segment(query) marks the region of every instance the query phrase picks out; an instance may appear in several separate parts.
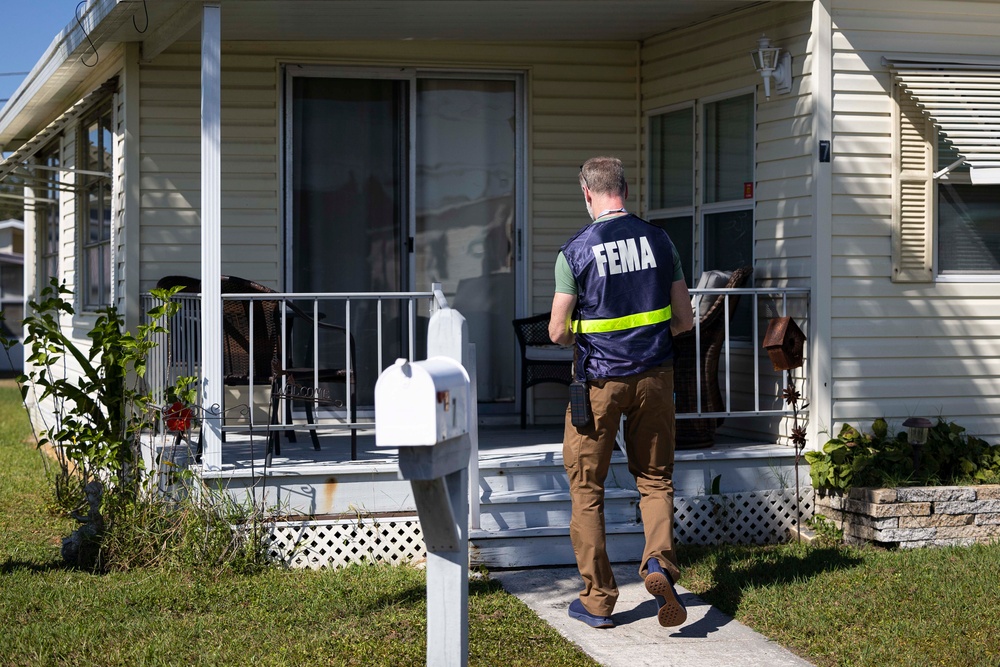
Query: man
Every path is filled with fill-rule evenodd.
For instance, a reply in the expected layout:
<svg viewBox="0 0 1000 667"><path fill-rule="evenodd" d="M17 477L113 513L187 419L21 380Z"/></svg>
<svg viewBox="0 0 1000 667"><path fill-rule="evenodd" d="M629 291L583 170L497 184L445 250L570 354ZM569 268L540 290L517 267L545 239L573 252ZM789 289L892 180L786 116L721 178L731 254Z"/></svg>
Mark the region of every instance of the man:
<svg viewBox="0 0 1000 667"><path fill-rule="evenodd" d="M624 205L629 193L620 159L596 156L582 165L579 178L591 222L564 245L556 261L556 285L549 326L550 339L561 345L575 344L576 379L585 379L593 417L585 426L574 426L570 408L566 414L563 455L572 501L570 535L584 589L569 607L569 615L594 627L613 627L611 615L619 593L606 550L604 515L604 486L621 417L625 415L625 439L629 469L636 478L646 541L639 572L658 605L658 621L665 627L684 623L687 613L673 586L680 576L672 536L673 512L674 415L672 336L693 327L691 303L677 253L665 231L627 212Z"/></svg>

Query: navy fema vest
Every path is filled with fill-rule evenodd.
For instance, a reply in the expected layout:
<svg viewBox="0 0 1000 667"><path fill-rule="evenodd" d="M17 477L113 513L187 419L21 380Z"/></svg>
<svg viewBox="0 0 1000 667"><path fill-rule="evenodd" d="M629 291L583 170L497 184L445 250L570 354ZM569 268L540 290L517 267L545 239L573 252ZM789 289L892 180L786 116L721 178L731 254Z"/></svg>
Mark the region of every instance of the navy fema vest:
<svg viewBox="0 0 1000 667"><path fill-rule="evenodd" d="M582 363L588 378L622 377L644 372L665 364L672 358L672 339L670 331L670 291L674 274L673 247L666 231L631 214L593 223L578 232L561 249L576 280L578 291L572 326L575 335L578 363Z"/></svg>

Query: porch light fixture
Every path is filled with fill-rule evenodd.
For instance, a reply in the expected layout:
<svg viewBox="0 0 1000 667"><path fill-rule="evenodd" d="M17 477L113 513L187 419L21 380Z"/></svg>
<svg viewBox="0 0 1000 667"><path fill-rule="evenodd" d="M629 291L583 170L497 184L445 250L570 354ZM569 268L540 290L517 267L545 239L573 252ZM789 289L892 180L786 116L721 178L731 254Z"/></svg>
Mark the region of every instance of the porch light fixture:
<svg viewBox="0 0 1000 667"><path fill-rule="evenodd" d="M929 429L934 425L929 419L917 417L911 417L904 421L902 425L907 429L907 439L913 450L913 460L914 470L919 465L922 448L927 442Z"/></svg>
<svg viewBox="0 0 1000 667"><path fill-rule="evenodd" d="M763 33L757 44L757 48L750 52L755 68L763 76L766 99L770 100L772 78L776 93L782 94L791 92L791 56L786 50L783 54L780 47L772 46L770 41Z"/></svg>

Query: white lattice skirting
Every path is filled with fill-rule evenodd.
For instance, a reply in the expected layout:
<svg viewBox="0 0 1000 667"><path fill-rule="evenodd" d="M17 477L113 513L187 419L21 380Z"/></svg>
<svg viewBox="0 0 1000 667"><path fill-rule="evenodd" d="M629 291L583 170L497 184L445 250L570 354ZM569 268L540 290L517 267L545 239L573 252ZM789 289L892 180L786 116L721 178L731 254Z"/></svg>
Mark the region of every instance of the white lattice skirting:
<svg viewBox="0 0 1000 667"><path fill-rule="evenodd" d="M274 524L270 536L269 555L293 568L337 568L348 564L380 561L394 564L418 560L426 556L426 552L419 523L416 517L393 518L357 518L323 521L280 522Z"/></svg>
<svg viewBox="0 0 1000 667"><path fill-rule="evenodd" d="M377 562L399 563L416 561L425 557L426 552L419 523L416 517L360 518L274 523L270 535L269 554L293 568L335 568L354 563ZM790 529L813 515L813 490L807 487L800 490L800 505L796 507L794 489L749 492L708 496L695 496L675 499L674 537L677 544L707 545L726 544L774 544L786 541Z"/></svg>
<svg viewBox="0 0 1000 667"><path fill-rule="evenodd" d="M803 522L813 516L814 493L812 487L800 488L800 502L797 509L794 489L787 489L679 498L675 500L674 525L675 543L680 544L706 545L727 544L775 544L787 541L790 529L796 527L800 516Z"/></svg>

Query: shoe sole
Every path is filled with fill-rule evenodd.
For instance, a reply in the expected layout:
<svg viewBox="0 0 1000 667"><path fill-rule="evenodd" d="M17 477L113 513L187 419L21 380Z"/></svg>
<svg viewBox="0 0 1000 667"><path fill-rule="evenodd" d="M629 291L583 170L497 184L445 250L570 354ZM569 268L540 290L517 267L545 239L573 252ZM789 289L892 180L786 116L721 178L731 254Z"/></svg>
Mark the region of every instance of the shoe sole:
<svg viewBox="0 0 1000 667"><path fill-rule="evenodd" d="M658 613L658 621L662 627L673 627L683 624L687 618L687 611L675 594L674 590L666 576L658 571L647 575L644 581L647 592L663 599L663 603L660 607Z"/></svg>

